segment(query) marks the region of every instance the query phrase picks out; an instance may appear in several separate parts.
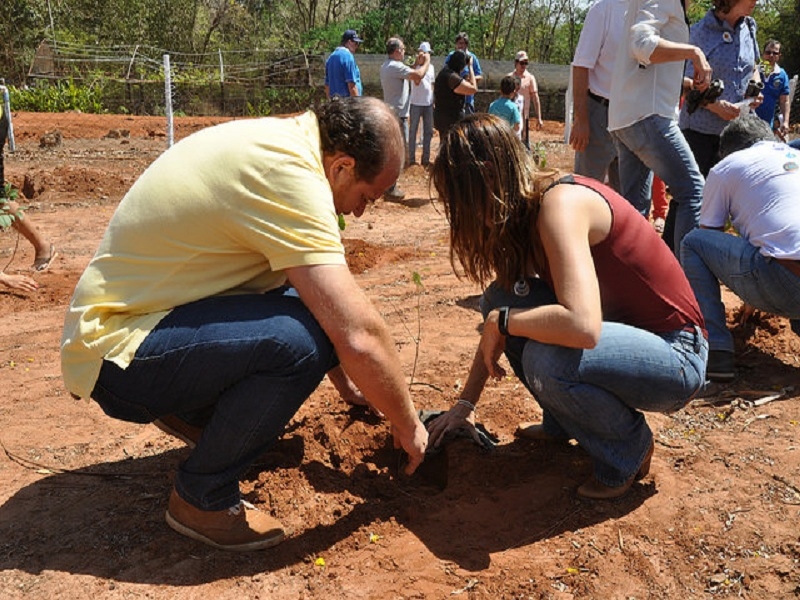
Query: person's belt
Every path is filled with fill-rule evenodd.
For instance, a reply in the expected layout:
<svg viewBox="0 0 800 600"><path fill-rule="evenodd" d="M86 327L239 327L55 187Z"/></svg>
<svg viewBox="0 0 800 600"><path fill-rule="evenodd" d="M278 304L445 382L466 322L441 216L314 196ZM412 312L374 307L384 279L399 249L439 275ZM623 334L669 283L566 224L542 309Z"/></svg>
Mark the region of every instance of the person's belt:
<svg viewBox="0 0 800 600"><path fill-rule="evenodd" d="M601 96L592 92L591 90L588 90L588 96L597 102L606 107L608 107L609 103L608 99Z"/></svg>
<svg viewBox="0 0 800 600"><path fill-rule="evenodd" d="M800 278L800 260L784 259L775 259L776 262Z"/></svg>

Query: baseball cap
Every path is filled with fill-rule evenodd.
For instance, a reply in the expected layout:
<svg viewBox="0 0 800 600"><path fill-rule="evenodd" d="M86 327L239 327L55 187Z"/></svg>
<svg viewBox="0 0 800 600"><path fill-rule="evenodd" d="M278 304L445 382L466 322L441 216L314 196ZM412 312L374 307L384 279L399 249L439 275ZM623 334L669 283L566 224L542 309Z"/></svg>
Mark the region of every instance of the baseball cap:
<svg viewBox="0 0 800 600"><path fill-rule="evenodd" d="M342 44L348 41L353 41L359 44L363 42L363 41L358 35L356 31L357 30L349 29L344 32L342 39Z"/></svg>
<svg viewBox="0 0 800 600"><path fill-rule="evenodd" d="M418 52L419 51L426 53L431 53L431 47L429 42L425 41L423 41L418 48Z"/></svg>
<svg viewBox="0 0 800 600"><path fill-rule="evenodd" d="M522 50L521 50L516 53L515 57L515 61L519 62L524 61L528 61L529 59L528 55L527 55L526 51Z"/></svg>

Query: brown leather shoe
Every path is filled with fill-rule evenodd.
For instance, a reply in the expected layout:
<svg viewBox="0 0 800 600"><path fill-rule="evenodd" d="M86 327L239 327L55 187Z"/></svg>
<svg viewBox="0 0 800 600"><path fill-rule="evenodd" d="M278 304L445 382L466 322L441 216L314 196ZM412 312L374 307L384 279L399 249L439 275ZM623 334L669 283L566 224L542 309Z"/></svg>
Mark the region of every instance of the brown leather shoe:
<svg viewBox="0 0 800 600"><path fill-rule="evenodd" d="M593 475L577 489L577 494L582 497L592 499L613 499L621 497L628 491L635 481L643 478L649 474L650 467L652 456L654 452L654 443L652 440L650 447L638 471L627 481L623 485L615 487L611 487L604 484L597 480Z"/></svg>
<svg viewBox="0 0 800 600"><path fill-rule="evenodd" d="M197 508L182 499L173 488L166 513L166 521L171 528L186 536L223 550L240 551L251 551L271 547L281 542L285 536L284 527L278 520L257 509L251 504L243 500L231 508L218 511L205 511Z"/></svg>
<svg viewBox="0 0 800 600"><path fill-rule="evenodd" d="M191 425L175 415L165 415L153 422L154 425L164 432L183 441L190 449L194 449L202 433L202 428Z"/></svg>
<svg viewBox="0 0 800 600"><path fill-rule="evenodd" d="M562 439L549 434L545 431L542 423L523 422L519 424L515 432L515 436L524 439L540 441L557 441Z"/></svg>

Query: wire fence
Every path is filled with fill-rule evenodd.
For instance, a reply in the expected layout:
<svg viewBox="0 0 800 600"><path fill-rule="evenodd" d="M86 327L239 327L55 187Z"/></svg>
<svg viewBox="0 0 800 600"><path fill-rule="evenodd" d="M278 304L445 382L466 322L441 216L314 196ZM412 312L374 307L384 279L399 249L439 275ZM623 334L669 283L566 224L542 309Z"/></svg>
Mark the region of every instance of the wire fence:
<svg viewBox="0 0 800 600"><path fill-rule="evenodd" d="M229 115L268 114L274 112L292 112L306 107L322 94L324 82L324 55L308 53L300 49L277 49L219 50L203 53L181 53L144 45L87 46L46 39L39 44L28 73L28 83L73 81L99 89L104 108L110 111L146 115L163 114L166 101L164 90L164 56L169 55L172 77L172 105L176 113L199 115Z"/></svg>

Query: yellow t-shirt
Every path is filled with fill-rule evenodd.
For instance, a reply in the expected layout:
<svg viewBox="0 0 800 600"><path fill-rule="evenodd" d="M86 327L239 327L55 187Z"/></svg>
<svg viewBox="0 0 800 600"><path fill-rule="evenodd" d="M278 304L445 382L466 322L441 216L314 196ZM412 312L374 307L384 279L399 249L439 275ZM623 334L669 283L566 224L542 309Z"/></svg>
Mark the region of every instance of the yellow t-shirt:
<svg viewBox="0 0 800 600"><path fill-rule="evenodd" d="M346 264L330 187L324 172L316 116L309 112L295 117L235 121L202 130L180 141L150 165L119 204L96 253L79 280L66 315L61 351L62 372L67 389L80 397L90 397L104 358L126 369L144 338L172 308L206 297L242 293L262 293L286 283L285 269L301 265Z"/></svg>

